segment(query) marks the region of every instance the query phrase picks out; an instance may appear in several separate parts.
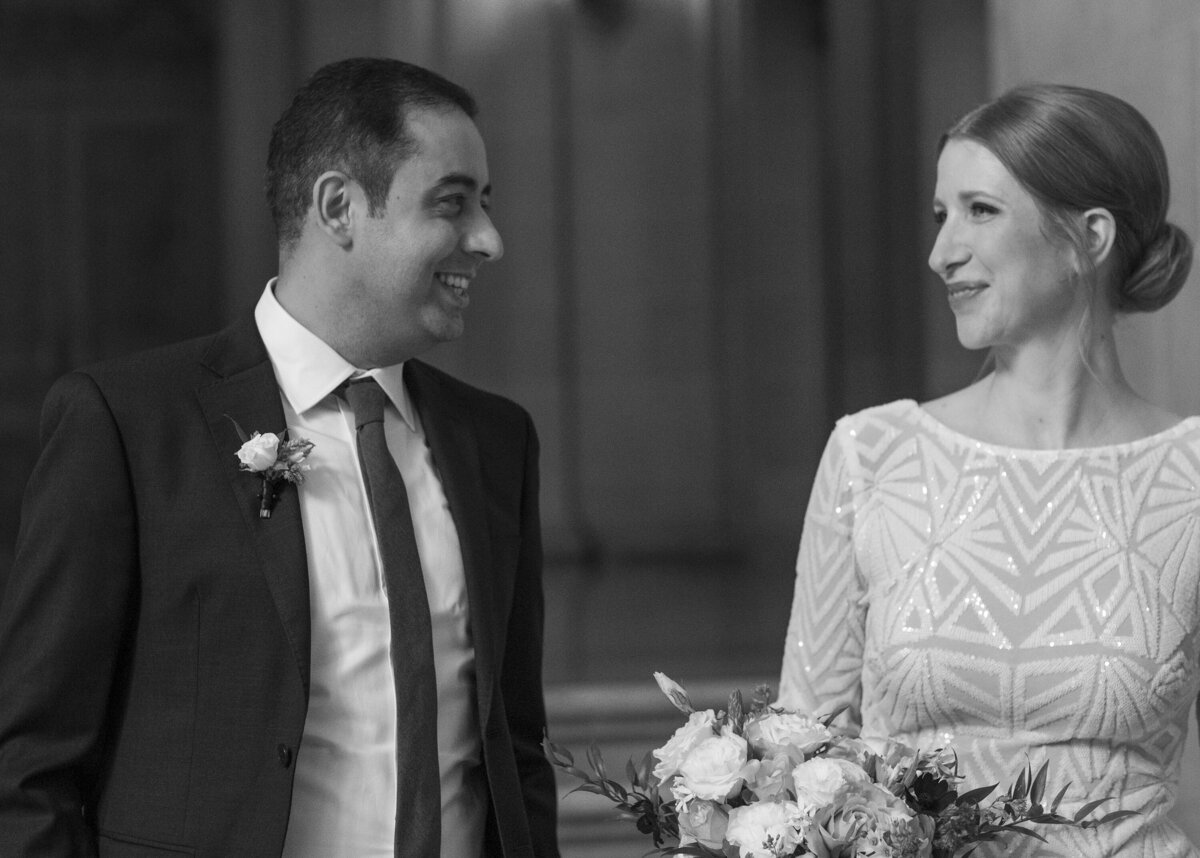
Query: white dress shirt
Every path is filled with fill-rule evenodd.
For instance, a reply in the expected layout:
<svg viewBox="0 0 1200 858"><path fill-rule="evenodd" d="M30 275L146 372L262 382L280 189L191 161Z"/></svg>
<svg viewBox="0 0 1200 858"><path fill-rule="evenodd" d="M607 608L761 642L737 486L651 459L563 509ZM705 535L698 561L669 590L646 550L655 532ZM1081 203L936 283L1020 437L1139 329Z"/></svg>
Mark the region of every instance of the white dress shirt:
<svg viewBox="0 0 1200 858"><path fill-rule="evenodd" d="M347 377L373 375L390 399L383 418L387 444L405 481L431 612L438 696L438 744L441 784L443 858L480 856L487 803L481 765L481 744L475 704L475 660L470 634L466 584L458 535L419 420L402 380L402 364L362 373L287 313L274 297L272 280L256 306L255 318L278 380L289 434L314 442L305 481L298 487L308 564L311 619L311 676L309 705L298 755L284 858L367 858L393 855L396 790L396 696L390 660L390 629L386 590L367 496L357 457L353 413L334 391ZM253 427L259 431L278 431L281 427Z"/></svg>

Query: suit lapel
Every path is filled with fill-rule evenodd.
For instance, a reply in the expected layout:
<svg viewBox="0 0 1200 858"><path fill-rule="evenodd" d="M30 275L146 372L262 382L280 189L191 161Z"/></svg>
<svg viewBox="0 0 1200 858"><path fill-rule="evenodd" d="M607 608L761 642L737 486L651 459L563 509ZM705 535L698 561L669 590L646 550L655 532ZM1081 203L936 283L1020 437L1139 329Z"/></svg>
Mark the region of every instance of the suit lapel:
<svg viewBox="0 0 1200 858"><path fill-rule="evenodd" d="M498 646L495 637L497 626L495 617L490 542L477 438L467 405L443 386L420 361L410 360L405 363L405 382L417 408L432 456L444 489L457 532L463 559L469 603L470 624L476 661L476 680L481 726L487 724L497 668L495 662Z"/></svg>
<svg viewBox="0 0 1200 858"><path fill-rule="evenodd" d="M242 442L233 423L234 419L248 435L256 431L281 433L286 427L280 395L270 362L252 317L218 334L202 362L219 377L216 381L199 387L197 391L222 468L227 470L230 486L248 530L276 608L292 648L306 695L309 687L310 653L310 615L307 562L297 488L291 484L282 486L270 519L259 518L259 490L262 483L257 476L240 470L235 454Z"/></svg>

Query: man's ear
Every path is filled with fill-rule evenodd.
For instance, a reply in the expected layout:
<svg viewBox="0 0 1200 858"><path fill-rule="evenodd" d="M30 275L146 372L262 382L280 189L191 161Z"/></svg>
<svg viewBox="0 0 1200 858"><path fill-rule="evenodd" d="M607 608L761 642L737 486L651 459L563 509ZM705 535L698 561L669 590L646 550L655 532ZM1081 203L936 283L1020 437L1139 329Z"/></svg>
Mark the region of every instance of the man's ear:
<svg viewBox="0 0 1200 858"><path fill-rule="evenodd" d="M1110 256L1116 242L1116 224L1113 216L1106 208L1094 208L1083 212L1087 250L1092 262L1093 266L1098 267Z"/></svg>
<svg viewBox="0 0 1200 858"><path fill-rule="evenodd" d="M319 175L313 187L313 212L317 227L341 247L349 247L353 238L353 221L351 204L353 180L340 171L332 170Z"/></svg>

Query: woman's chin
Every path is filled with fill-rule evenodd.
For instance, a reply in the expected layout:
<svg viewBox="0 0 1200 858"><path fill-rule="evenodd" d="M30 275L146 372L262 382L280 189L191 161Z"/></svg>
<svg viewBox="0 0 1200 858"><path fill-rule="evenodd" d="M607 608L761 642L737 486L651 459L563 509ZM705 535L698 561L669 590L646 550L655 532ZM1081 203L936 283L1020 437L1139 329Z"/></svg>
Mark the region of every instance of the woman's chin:
<svg viewBox="0 0 1200 858"><path fill-rule="evenodd" d="M965 325L960 321L957 327L957 336L960 343L963 347L969 350L980 350L987 349L995 345L990 338L973 326Z"/></svg>

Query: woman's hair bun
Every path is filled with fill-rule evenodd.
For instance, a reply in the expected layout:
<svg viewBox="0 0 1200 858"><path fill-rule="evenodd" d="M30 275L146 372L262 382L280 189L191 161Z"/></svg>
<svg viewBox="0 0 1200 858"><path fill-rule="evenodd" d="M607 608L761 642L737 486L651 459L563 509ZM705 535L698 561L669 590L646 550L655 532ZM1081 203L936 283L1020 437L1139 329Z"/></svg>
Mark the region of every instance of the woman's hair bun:
<svg viewBox="0 0 1200 858"><path fill-rule="evenodd" d="M1117 284L1114 306L1120 312L1153 312L1167 305L1179 292L1186 280L1192 264L1193 248L1192 241L1185 232L1170 222L1164 222L1153 240L1146 245L1142 255L1123 282Z"/></svg>

